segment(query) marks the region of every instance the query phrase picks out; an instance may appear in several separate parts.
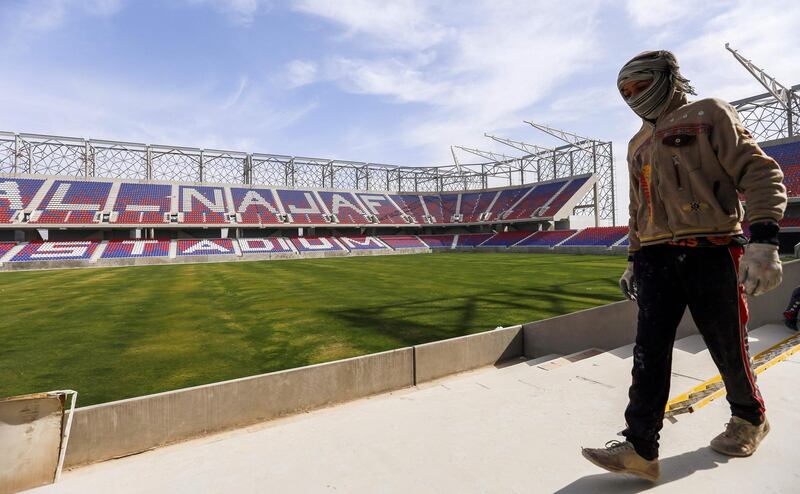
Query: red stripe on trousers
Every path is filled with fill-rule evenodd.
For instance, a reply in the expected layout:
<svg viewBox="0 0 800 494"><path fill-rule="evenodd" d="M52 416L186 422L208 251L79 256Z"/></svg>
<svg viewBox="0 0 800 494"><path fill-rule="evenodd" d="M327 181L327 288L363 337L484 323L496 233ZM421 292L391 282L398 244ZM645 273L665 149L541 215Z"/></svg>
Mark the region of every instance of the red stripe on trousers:
<svg viewBox="0 0 800 494"><path fill-rule="evenodd" d="M746 374L754 397L760 405L759 410L763 417L765 410L765 405L759 389L755 383L755 380L750 363L746 341L747 335L746 326L749 319L749 313L747 303L744 292L744 286L738 282L738 298L739 320L739 326L741 353ZM740 265L740 261L745 249L741 246L729 246L729 251L734 264L737 281L739 275Z"/></svg>

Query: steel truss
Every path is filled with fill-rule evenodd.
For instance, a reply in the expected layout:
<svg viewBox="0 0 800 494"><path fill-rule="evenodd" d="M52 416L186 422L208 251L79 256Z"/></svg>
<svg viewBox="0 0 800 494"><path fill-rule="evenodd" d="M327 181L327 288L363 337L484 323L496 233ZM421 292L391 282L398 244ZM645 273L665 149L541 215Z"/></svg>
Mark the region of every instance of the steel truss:
<svg viewBox="0 0 800 494"><path fill-rule="evenodd" d="M758 142L772 141L779 139L800 136L800 84L791 87L786 97L789 108L769 92L735 101L730 103L738 112L743 124L751 133Z"/></svg>
<svg viewBox="0 0 800 494"><path fill-rule="evenodd" d="M235 183L296 188L328 188L417 192L455 191L487 188L490 178L499 178L511 185L522 183L522 175L516 174L513 166L502 166L495 164L466 164L460 171L451 166L435 167L405 167L350 161L169 146L57 136L0 132L0 173L13 174L36 174L116 179L159 180L188 182Z"/></svg>

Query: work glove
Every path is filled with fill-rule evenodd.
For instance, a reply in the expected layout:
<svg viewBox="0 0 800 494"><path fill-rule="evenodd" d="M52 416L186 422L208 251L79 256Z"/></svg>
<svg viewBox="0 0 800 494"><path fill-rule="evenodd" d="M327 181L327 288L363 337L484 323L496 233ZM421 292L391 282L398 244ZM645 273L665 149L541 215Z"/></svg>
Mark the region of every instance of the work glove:
<svg viewBox="0 0 800 494"><path fill-rule="evenodd" d="M739 283L744 285L744 290L748 295L757 296L767 292L778 286L782 280L782 268L778 253L778 245L764 243L751 243L746 246L745 252L740 261L739 278Z"/></svg>
<svg viewBox="0 0 800 494"><path fill-rule="evenodd" d="M634 280L634 263L629 260L627 267L619 281L619 284L622 292L626 299L631 300L636 300L637 294L637 287Z"/></svg>

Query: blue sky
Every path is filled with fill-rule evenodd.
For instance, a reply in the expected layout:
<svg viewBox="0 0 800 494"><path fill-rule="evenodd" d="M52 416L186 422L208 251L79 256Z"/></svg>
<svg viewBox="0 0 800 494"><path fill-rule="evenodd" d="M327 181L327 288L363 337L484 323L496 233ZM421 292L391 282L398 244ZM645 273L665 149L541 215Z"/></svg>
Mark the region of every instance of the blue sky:
<svg viewBox="0 0 800 494"><path fill-rule="evenodd" d="M617 69L636 52L662 47L673 50L701 97L714 96L733 100L763 91L722 46L727 41L787 85L800 83L800 1L709 1L702 5L694 0L612 1L512 1L220 0L54 0L4 1L0 16L0 55L4 61L0 89L0 130L110 139L410 165L449 164L451 143L515 154L481 136L485 131L546 146L558 143L521 122L524 118L615 143L620 210L626 203L625 145L639 123L615 91Z"/></svg>

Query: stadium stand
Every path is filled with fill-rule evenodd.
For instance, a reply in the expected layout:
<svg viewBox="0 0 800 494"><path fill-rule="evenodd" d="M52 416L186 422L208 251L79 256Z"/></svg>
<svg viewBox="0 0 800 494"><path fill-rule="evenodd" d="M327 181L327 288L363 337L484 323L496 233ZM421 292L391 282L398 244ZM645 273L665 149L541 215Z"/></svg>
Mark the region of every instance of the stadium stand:
<svg viewBox="0 0 800 494"><path fill-rule="evenodd" d="M511 208L534 188L530 186L517 188L502 190L495 201L494 205L492 207L488 212L486 220L496 220L503 219L505 213L511 210Z"/></svg>
<svg viewBox="0 0 800 494"><path fill-rule="evenodd" d="M625 236L627 237L621 241L618 245L621 246L626 246L626 247L630 245L629 241L629 237Z"/></svg>
<svg viewBox="0 0 800 494"><path fill-rule="evenodd" d="M589 177L583 177L571 181L567 187L552 200L545 211L538 214L541 217L552 217L564 206L569 199L573 197L584 184L588 181Z"/></svg>
<svg viewBox="0 0 800 494"><path fill-rule="evenodd" d="M368 212L375 216L376 220L381 224L387 224L391 225L408 223L403 218L403 211L398 208L386 194L357 193L356 195Z"/></svg>
<svg viewBox="0 0 800 494"><path fill-rule="evenodd" d="M475 247L487 240L495 235L494 233L479 233L477 234L462 234L458 235L456 242L456 247Z"/></svg>
<svg viewBox="0 0 800 494"><path fill-rule="evenodd" d="M461 222L466 223L473 223L481 221L482 214L487 211L497 195L499 191L489 191L491 192L468 193L461 194L461 198L460 213L462 216Z"/></svg>
<svg viewBox="0 0 800 494"><path fill-rule="evenodd" d="M212 255L232 255L236 253L231 239L182 239L177 241L177 256Z"/></svg>
<svg viewBox="0 0 800 494"><path fill-rule="evenodd" d="M421 240L431 248L448 248L446 249L452 248L455 235L445 234L447 235L418 235L419 239Z"/></svg>
<svg viewBox="0 0 800 494"><path fill-rule="evenodd" d="M14 179L0 178L0 223L11 223L18 212L28 208L33 198L45 182L43 179Z"/></svg>
<svg viewBox="0 0 800 494"><path fill-rule="evenodd" d="M67 241L65 242L32 242L27 244L18 252L14 256L10 262L50 261L63 260L89 260L99 244L99 242L91 241Z"/></svg>
<svg viewBox="0 0 800 494"><path fill-rule="evenodd" d="M394 235L392 236L379 236L380 240L393 249L418 248L425 248L429 247L416 236L406 235Z"/></svg>
<svg viewBox="0 0 800 494"><path fill-rule="evenodd" d="M238 241L242 255L255 254L278 253L290 253L294 252L290 246L288 239L278 238L247 238L245 239L239 239Z"/></svg>
<svg viewBox="0 0 800 494"><path fill-rule="evenodd" d="M445 223L451 223L455 222L454 216L459 213L457 209L459 196L458 194L451 194L447 195L440 195L441 201L443 218Z"/></svg>
<svg viewBox="0 0 800 494"><path fill-rule="evenodd" d="M778 224L783 228L796 228L800 227L800 217L787 217L789 218L783 218Z"/></svg>
<svg viewBox="0 0 800 494"><path fill-rule="evenodd" d="M351 193L341 192L330 192L320 191L319 195L328 210L336 219L339 224L362 224L371 223L365 212Z"/></svg>
<svg viewBox="0 0 800 494"><path fill-rule="evenodd" d="M350 251L359 250L388 250L387 246L382 243L377 237L369 236L341 236L337 238L341 244Z"/></svg>
<svg viewBox="0 0 800 494"><path fill-rule="evenodd" d="M584 229L564 242L562 245L567 246L603 246L610 247L627 235L629 230L627 226L621 227L592 227Z"/></svg>
<svg viewBox="0 0 800 494"><path fill-rule="evenodd" d="M420 197L417 195L388 195L401 209L406 215L412 218L414 223L423 224L428 223L425 219L425 214Z"/></svg>
<svg viewBox="0 0 800 494"><path fill-rule="evenodd" d="M268 189L258 188L244 188L232 187L231 192L238 223L248 225L278 224L283 223L280 211L277 205L272 191Z"/></svg>
<svg viewBox="0 0 800 494"><path fill-rule="evenodd" d="M542 216L536 212L545 205L566 184L566 180L558 181L535 186L532 192L525 196L519 204L515 205L511 211L502 216L502 219L509 220L515 220L528 219L535 216Z"/></svg>
<svg viewBox="0 0 800 494"><path fill-rule="evenodd" d="M480 244L479 247L510 247L525 239L534 233L530 231L511 231L507 232L496 233L494 236Z"/></svg>
<svg viewBox="0 0 800 494"><path fill-rule="evenodd" d="M299 252L335 251L340 251L344 250L332 237L294 237L290 239Z"/></svg>
<svg viewBox="0 0 800 494"><path fill-rule="evenodd" d="M102 259L119 258L158 257L165 257L169 255L170 241L164 240L113 240L108 242L101 256Z"/></svg>
<svg viewBox="0 0 800 494"><path fill-rule="evenodd" d="M308 191L292 190L280 189L277 193L286 213L290 215L291 223L296 224L324 224L329 223L322 207L312 192Z"/></svg>
<svg viewBox="0 0 800 494"><path fill-rule="evenodd" d="M46 224L90 224L95 223L96 214L104 208L112 186L111 182L95 182L64 180L55 180L40 204L37 208L37 212L31 216L31 223Z"/></svg>
<svg viewBox="0 0 800 494"><path fill-rule="evenodd" d="M183 213L183 224L224 224L228 222L224 215L228 210L228 206L223 187L193 186L179 186L179 212Z"/></svg>
<svg viewBox="0 0 800 494"><path fill-rule="evenodd" d="M765 152L779 163L784 173L784 181L789 197L796 197L800 196L800 141L787 143L765 147L763 148Z"/></svg>
<svg viewBox="0 0 800 494"><path fill-rule="evenodd" d="M110 223L125 224L160 224L169 222L166 214L170 212L172 189L171 185L122 183L112 210L117 213L111 219Z"/></svg>
<svg viewBox="0 0 800 494"><path fill-rule="evenodd" d="M422 198L430 217L434 223L448 223L451 221L445 221L445 217L444 208L442 202L442 196L438 195L423 195Z"/></svg>
<svg viewBox="0 0 800 494"><path fill-rule="evenodd" d="M1 258L14 247L15 247L16 243L12 242L0 242L0 258Z"/></svg>
<svg viewBox="0 0 800 494"><path fill-rule="evenodd" d="M577 230L556 230L552 231L539 231L515 245L519 247L534 246L544 246L553 247L568 238L575 234Z"/></svg>

